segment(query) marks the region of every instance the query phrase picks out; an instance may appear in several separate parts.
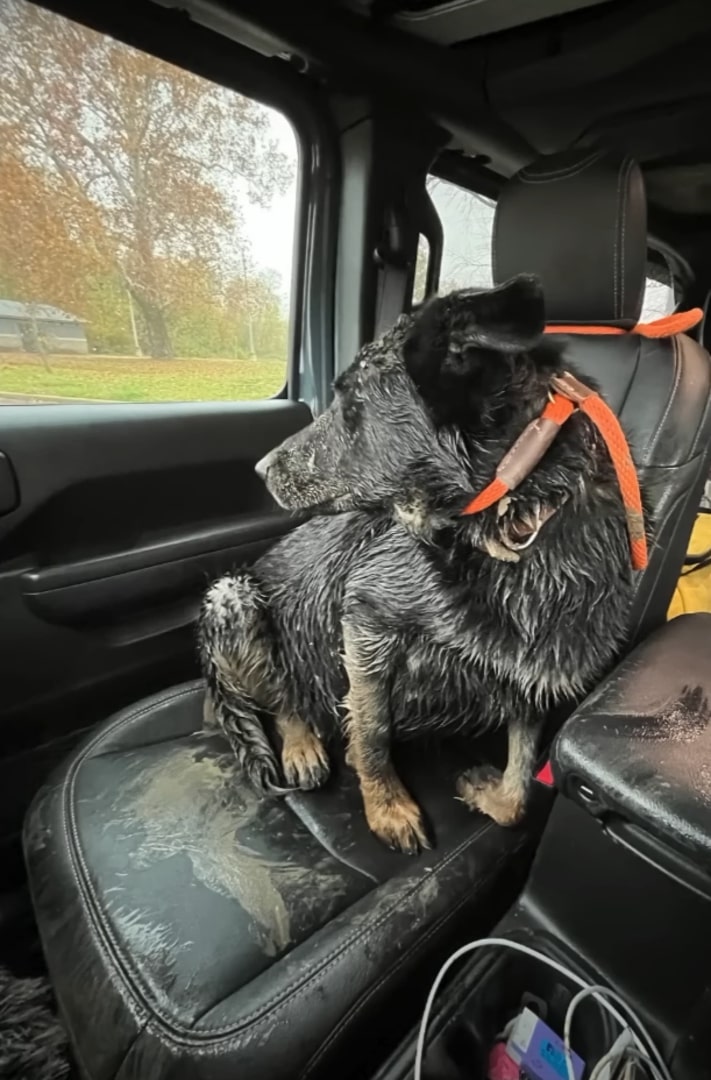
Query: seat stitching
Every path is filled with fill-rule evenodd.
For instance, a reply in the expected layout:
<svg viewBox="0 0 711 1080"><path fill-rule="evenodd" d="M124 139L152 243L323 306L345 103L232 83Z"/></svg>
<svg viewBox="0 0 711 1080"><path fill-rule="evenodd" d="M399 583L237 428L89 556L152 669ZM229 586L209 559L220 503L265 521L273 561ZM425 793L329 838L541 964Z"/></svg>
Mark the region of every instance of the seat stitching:
<svg viewBox="0 0 711 1080"><path fill-rule="evenodd" d="M87 908L87 928L90 938L100 953L108 959L111 967L125 978L126 974L110 927L104 921L100 926L98 920L101 909L90 879L84 859L75 819L73 801L76 776L91 750L110 735L152 711L157 705L173 702L196 692L200 687L192 687L153 701L150 705L119 717L107 728L102 728L72 763L61 785L63 827L68 840L69 868L76 887ZM118 955L112 956L101 937L102 933L109 937ZM150 1015L148 1002L139 1000L138 1004L146 1015ZM77 864L81 869L83 877L77 872Z"/></svg>
<svg viewBox="0 0 711 1080"><path fill-rule="evenodd" d="M620 168L620 181L617 193L617 222L619 230L619 262L618 270L619 292L619 307L617 311L617 318L622 319L622 313L625 309L625 221L627 210L627 201L625 197L628 169L623 164ZM615 229L615 239L617 240L618 229Z"/></svg>
<svg viewBox="0 0 711 1080"><path fill-rule="evenodd" d="M623 422L623 414L629 400L632 389L638 374L641 360L641 338L633 334L632 339L637 341L636 357L633 370L629 376L622 400L617 411L617 416L621 423Z"/></svg>
<svg viewBox="0 0 711 1080"><path fill-rule="evenodd" d="M622 183L625 170L626 159L623 159L618 174L618 179L616 197L616 217L613 242L613 293L615 317L620 319L619 282L619 245L620 241L619 228Z"/></svg>
<svg viewBox="0 0 711 1080"><path fill-rule="evenodd" d="M91 938L102 954L108 957L112 967L119 970L126 986L134 998L138 989L145 1000L138 1003L161 1019L170 1027L177 1027L147 991L141 976L126 957L109 923L104 919L99 920L104 914L88 873L75 820L73 800L76 776L83 762L93 747L115 731L151 712L157 705L176 701L197 691L201 688L194 686L171 695L118 719L110 728L102 730L84 749L83 753L72 764L62 785L64 830L72 842L69 851L71 872L79 892L86 901L88 896L87 912L90 921L89 930ZM463 851L492 827L491 822L483 829L465 839L438 864L431 873L417 881L409 891L386 909L369 927L352 933L335 953L313 967L304 978L303 972L276 997L240 1019L237 1028L232 1024L220 1028L201 1028L199 1034L218 1035L241 1030L266 1013L276 1010L290 997L298 997L314 977L329 966L359 940L367 940L401 903L407 900L443 870ZM101 935L107 938L116 955L111 956ZM301 985L296 994L291 993L303 978ZM78 875L76 863L81 868L83 879Z"/></svg>
<svg viewBox="0 0 711 1080"><path fill-rule="evenodd" d="M698 429L690 451L690 456L694 457L698 451L699 445L699 441L705 429L711 403L711 392L707 390L706 402L703 413L699 421ZM709 368L709 357L708 353L704 347L700 345L700 348L703 352L707 367L707 376Z"/></svg>
<svg viewBox="0 0 711 1080"><path fill-rule="evenodd" d="M491 825L469 837L459 845L429 873L422 877L407 893L392 904L375 920L367 927L354 932L346 938L338 950L312 968L299 986L299 978L291 983L273 1000L241 1018L237 1025L226 1025L220 1028L202 1028L198 1031L212 1035L217 1035L240 1032L254 1020L259 1020L268 1013L278 1012L283 1005L297 999L307 988L309 983L359 942L365 942L404 902L408 900L433 879L476 840L493 826L493 821ZM296 987L296 993L291 993Z"/></svg>
<svg viewBox="0 0 711 1080"><path fill-rule="evenodd" d="M210 1036L237 1036L238 1042L245 1029L251 1026L253 1021L260 1022L266 1017L279 1012L286 1006L290 1005L306 992L314 979L338 960L355 945L364 942L385 923L401 903L409 899L424 886L433 880L450 862L461 854L486 832L490 831L494 823L490 821L484 829L466 839L429 873L418 881L406 895L401 897L366 928L352 933L335 952L312 968L299 986L297 980L291 983L279 996L240 1019L237 1024L227 1025L220 1028L183 1029L183 1034L190 1038L181 1040L193 1044L204 1041L195 1037L204 1033Z"/></svg>
<svg viewBox="0 0 711 1080"><path fill-rule="evenodd" d="M626 187L628 178L631 171L632 162L629 158L621 168L620 185L618 192L618 214L620 221L619 281L619 303L618 318L623 318L624 312L625 290L625 245L627 198Z"/></svg>
<svg viewBox="0 0 711 1080"><path fill-rule="evenodd" d="M670 339L672 343L675 368L675 374L674 383L663 415L645 451L645 456L648 460L648 465L653 466L651 459L657 444L661 435L662 430L667 420L676 396L681 381L682 367L682 359L678 335L676 335Z"/></svg>
<svg viewBox="0 0 711 1080"><path fill-rule="evenodd" d="M602 157L603 151L596 150L587 158L583 159L583 161L566 167L545 172L529 172L526 166L518 173L518 178L527 183L541 183L550 180L564 179L571 178L579 174L596 161Z"/></svg>
<svg viewBox="0 0 711 1080"><path fill-rule="evenodd" d="M506 851L496 862L485 877L478 882L474 890L465 894L454 907L445 913L422 937L417 939L399 960L356 1002L333 1030L314 1056L307 1064L305 1071L301 1073L300 1080L307 1080L331 1045L341 1032L363 1008L384 983L394 975L402 965L421 949L433 935L445 925L467 902L476 898L493 877L510 853Z"/></svg>

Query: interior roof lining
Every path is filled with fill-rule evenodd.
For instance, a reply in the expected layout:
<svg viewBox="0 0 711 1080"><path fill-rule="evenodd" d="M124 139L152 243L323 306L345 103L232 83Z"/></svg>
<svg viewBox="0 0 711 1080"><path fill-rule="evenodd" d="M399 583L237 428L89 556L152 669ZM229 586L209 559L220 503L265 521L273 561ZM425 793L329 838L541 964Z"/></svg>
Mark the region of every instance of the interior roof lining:
<svg viewBox="0 0 711 1080"><path fill-rule="evenodd" d="M392 21L394 25L442 44L448 45L464 40L469 40L515 27L566 14L573 11L610 2L610 0L449 0L444 2L434 2L425 10L401 10L393 16Z"/></svg>

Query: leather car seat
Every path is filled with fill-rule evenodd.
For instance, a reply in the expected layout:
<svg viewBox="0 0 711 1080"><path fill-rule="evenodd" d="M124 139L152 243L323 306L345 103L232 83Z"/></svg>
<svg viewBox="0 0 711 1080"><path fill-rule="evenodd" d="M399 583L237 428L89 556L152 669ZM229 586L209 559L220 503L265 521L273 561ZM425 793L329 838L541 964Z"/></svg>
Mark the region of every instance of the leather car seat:
<svg viewBox="0 0 711 1080"><path fill-rule="evenodd" d="M367 831L353 777L347 772L321 792L260 802L244 787L222 742L201 735L202 687L195 682L157 695L100 724L39 794L26 821L25 848L34 906L53 985L81 1072L92 1080L190 1078L202 1080L272 1080L365 1077L422 1007L424 986L447 951L490 928L519 887L542 824L535 805L524 827L508 832L469 812L453 798L454 752L412 749L401 770L432 824L437 848L412 860L386 851ZM494 246L496 280L527 270L542 275L551 321L631 329L639 318L645 282L646 212L642 175L633 161L605 151L577 151L544 159L523 170L504 190L497 213ZM657 541L648 570L640 575L630 640L662 622L682 563L711 455L711 369L707 353L687 338L651 340L629 333L563 338L578 369L596 379L628 431L657 525Z"/></svg>

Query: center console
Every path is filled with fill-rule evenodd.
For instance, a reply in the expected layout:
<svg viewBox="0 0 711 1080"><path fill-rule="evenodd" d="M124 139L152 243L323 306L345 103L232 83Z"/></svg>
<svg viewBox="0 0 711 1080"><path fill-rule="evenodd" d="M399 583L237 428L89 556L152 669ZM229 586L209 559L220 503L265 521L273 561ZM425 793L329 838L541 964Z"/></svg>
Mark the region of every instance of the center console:
<svg viewBox="0 0 711 1080"><path fill-rule="evenodd" d="M708 1080L711 1071L711 615L699 614L673 619L638 647L565 723L553 747L552 762L558 795L522 897L491 935L529 944L590 983L606 985L624 998L648 1028L676 1080ZM462 959L437 996L430 1021L423 1080L486 1080L488 1051L508 1023L527 1004L561 1034L565 1012L578 986L534 959L492 946ZM570 1045L589 1064L596 1062L614 1041L617 1026L590 998L576 1012ZM417 1032L413 1031L379 1073L376 1080L403 1080L412 1076Z"/></svg>

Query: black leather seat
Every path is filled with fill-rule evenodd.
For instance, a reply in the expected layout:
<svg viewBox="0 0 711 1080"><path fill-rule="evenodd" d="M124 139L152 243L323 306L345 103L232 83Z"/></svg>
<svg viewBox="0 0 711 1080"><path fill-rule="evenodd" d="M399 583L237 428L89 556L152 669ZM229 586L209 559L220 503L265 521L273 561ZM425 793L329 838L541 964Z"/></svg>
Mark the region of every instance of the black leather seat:
<svg viewBox="0 0 711 1080"><path fill-rule="evenodd" d="M534 809L524 828L507 832L465 811L452 797L456 752L443 748L437 759L414 748L402 771L433 826L437 849L412 860L386 852L365 829L360 802L349 772L321 792L259 803L242 784L223 745L200 734L202 687L195 683L158 695L102 725L39 795L26 823L26 853L36 913L54 986L81 1069L92 1080L179 1077L242 1080L363 1076L423 1005L421 990L445 951L490 927L522 878L541 823ZM526 269L543 275L551 317L560 322L593 322L628 327L636 324L642 300L646 241L644 190L637 166L612 155L585 153L542 161L513 180L502 197L496 226L496 273L499 280ZM663 621L710 463L709 357L686 338L662 341L604 335L566 339L579 368L595 377L625 422L651 491L660 542L640 583L630 638Z"/></svg>
<svg viewBox="0 0 711 1080"><path fill-rule="evenodd" d="M541 277L549 323L630 330L638 323L644 298L647 218L643 176L631 157L590 147L548 156L521 170L505 187L497 207L493 243L494 276L497 284L525 268ZM559 335L577 370L595 379L626 431L656 529L648 570L638 577L636 601L630 624L631 641L641 638L663 622L682 564L711 461L711 401L709 397L709 354L687 335L656 339L629 333L621 335Z"/></svg>

